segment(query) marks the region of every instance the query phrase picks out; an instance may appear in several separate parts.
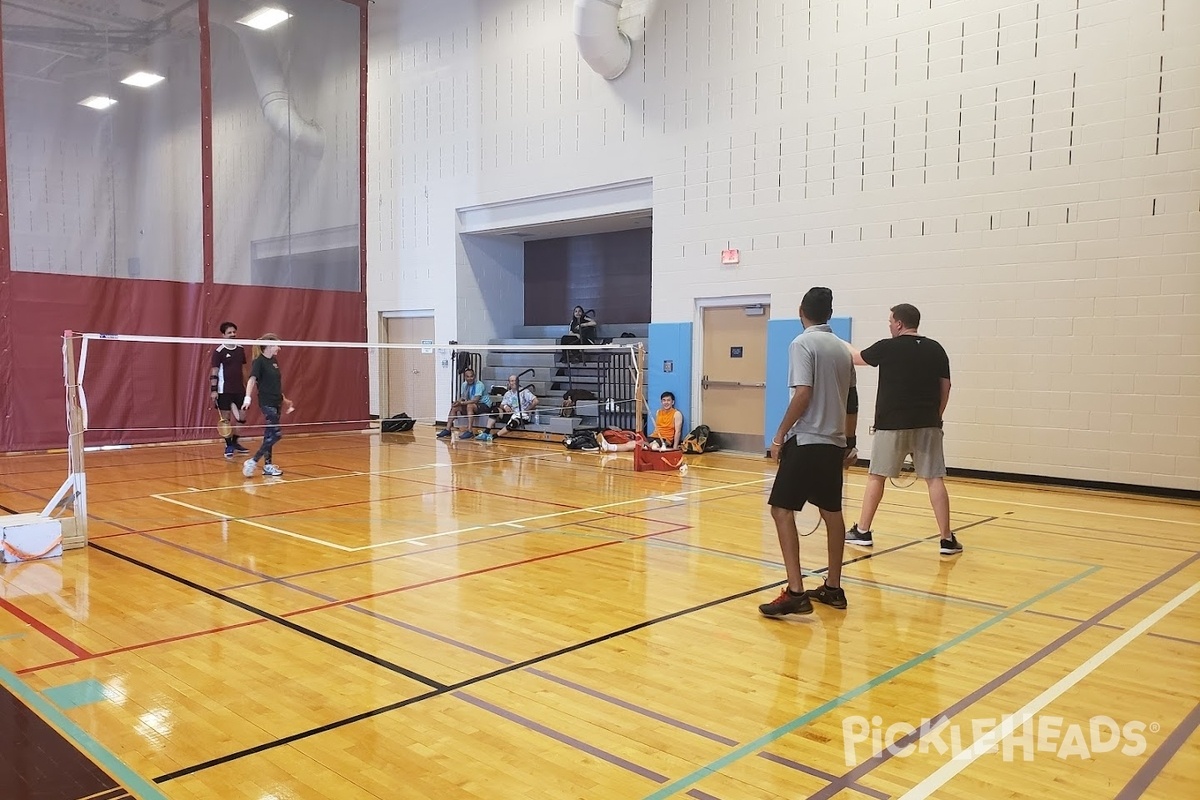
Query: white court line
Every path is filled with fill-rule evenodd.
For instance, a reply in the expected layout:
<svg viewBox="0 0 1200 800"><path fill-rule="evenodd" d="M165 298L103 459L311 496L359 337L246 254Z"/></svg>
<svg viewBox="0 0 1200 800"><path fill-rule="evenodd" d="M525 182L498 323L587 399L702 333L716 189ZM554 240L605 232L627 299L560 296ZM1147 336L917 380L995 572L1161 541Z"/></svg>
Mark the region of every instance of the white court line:
<svg viewBox="0 0 1200 800"><path fill-rule="evenodd" d="M637 503L643 503L663 498L659 496L648 496L633 499L566 511L554 512L546 514L520 518L504 522L498 522L488 525L441 532L424 536L374 544L360 547L353 550L366 550L401 544L418 543L430 539L492 527L502 526L519 527L519 523L544 520L557 517L596 512L602 510ZM760 480L703 488L677 494L677 501L681 501L690 495L766 482L773 478L765 478Z"/></svg>
<svg viewBox="0 0 1200 800"><path fill-rule="evenodd" d="M243 488L244 484L235 486L219 487L191 492L184 491L150 495L154 498L228 521L232 521L350 553L402 544L412 544L423 547L426 540L476 531L492 527L504 527L523 528L523 523L577 514L591 513L619 506L656 500L682 501L689 495L763 483L774 478L766 477L758 480L707 487L680 493L670 496L652 496L522 518L480 526L474 526L415 537L371 544L357 547L349 547L232 516L173 499L170 495ZM310 481L410 471L429 468L435 464L377 472L347 473L343 475L281 481L277 485L284 485ZM473 464L523 460L529 458L545 458L545 454L538 456L520 456L482 461L469 462Z"/></svg>
<svg viewBox="0 0 1200 800"><path fill-rule="evenodd" d="M1085 514L1172 525L1183 525L1200 526L1200 522L1187 520L1174 520L1131 515L1126 513L1098 511L1067 506L1038 504L960 494L956 492L951 496L952 501L966 500L1012 506L1048 510L1061 511L1074 514ZM895 491L918 494L923 496L927 494L925 489L911 489L906 487L891 489Z"/></svg>
<svg viewBox="0 0 1200 800"><path fill-rule="evenodd" d="M288 478L271 485L284 485L378 475L380 476L440 467L453 467L454 464L432 463L408 467L376 471L362 471L348 472L336 475L304 478ZM244 488L245 483L198 489L190 487L183 491L167 492L152 496L161 498L174 495L236 490ZM541 455L527 455L483 460L469 461L471 465L517 461L528 459L538 459L545 458L550 455L562 455L557 453L545 453Z"/></svg>
<svg viewBox="0 0 1200 800"><path fill-rule="evenodd" d="M1138 623L1030 702L972 744L970 748L962 751L902 796L899 800L922 800L931 796L946 783L998 743L1006 738L1045 707L1087 676L1149 628L1200 591L1200 582L1196 582Z"/></svg>
<svg viewBox="0 0 1200 800"><path fill-rule="evenodd" d="M350 548L320 539L311 537L249 520L241 519L219 512L186 503L161 495L150 495L154 498L202 513L214 516L226 521L231 521L313 543L322 545L345 552L354 552L356 548Z"/></svg>

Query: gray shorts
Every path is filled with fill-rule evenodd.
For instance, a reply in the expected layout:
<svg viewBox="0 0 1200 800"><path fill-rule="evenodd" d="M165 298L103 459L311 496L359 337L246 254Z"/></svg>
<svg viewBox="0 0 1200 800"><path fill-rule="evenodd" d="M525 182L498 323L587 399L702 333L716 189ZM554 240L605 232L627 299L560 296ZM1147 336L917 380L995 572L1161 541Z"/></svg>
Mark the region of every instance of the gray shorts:
<svg viewBox="0 0 1200 800"><path fill-rule="evenodd" d="M900 476L906 455L912 454L916 476L925 479L945 477L946 469L943 448L943 432L941 428L931 427L927 428L896 430L875 430L873 439L869 470L869 474L887 477Z"/></svg>

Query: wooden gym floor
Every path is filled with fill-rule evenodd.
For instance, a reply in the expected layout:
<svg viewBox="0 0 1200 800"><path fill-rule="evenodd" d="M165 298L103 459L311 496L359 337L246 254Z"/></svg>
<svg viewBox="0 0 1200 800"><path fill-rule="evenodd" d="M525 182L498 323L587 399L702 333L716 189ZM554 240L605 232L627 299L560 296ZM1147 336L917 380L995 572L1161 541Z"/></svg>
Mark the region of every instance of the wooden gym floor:
<svg viewBox="0 0 1200 800"><path fill-rule="evenodd" d="M555 444L443 442L424 430L396 436L353 433L287 438L277 448L283 479L245 478L214 444L153 447L87 454L91 544L58 560L0 566L0 762L5 800L141 797L283 800L293 798L837 798L1176 798L1195 795L1200 767L1200 516L1194 503L951 480L952 521L966 553L941 558L922 485L886 489L872 552L847 548L844 584L850 608L779 620L762 618L755 607L777 595L783 572L765 499L774 470L762 459L714 454L691 458L688 474L632 473L630 455L568 453ZM0 458L0 506L9 511L39 510L66 474L64 455ZM806 570L824 571L824 535L801 540ZM853 469L848 480L847 522L854 521L865 476ZM1005 739L988 732L1006 718L1017 729Z"/></svg>

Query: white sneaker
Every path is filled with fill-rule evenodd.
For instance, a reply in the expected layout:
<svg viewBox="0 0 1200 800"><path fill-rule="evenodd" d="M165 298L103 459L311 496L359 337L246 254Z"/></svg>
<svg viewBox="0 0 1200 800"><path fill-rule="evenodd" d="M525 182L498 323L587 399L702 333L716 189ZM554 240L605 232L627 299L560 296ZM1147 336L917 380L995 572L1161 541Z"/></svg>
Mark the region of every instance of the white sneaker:
<svg viewBox="0 0 1200 800"><path fill-rule="evenodd" d="M284 473L279 467L272 463L264 465L263 470L264 475L271 476L280 476Z"/></svg>
<svg viewBox="0 0 1200 800"><path fill-rule="evenodd" d="M257 469L257 462L252 459L248 459L244 463L242 470L242 474L246 477L252 477Z"/></svg>

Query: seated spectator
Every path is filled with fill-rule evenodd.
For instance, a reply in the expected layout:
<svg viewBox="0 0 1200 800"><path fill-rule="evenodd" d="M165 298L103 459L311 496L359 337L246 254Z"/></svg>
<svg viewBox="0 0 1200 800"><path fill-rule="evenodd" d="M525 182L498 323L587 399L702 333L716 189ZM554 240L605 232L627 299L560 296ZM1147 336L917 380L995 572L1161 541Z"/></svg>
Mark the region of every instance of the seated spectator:
<svg viewBox="0 0 1200 800"><path fill-rule="evenodd" d="M574 306L569 332L560 339L560 345L589 345L597 343L597 324L594 318L588 315L581 305ZM560 358L561 363L584 361L583 353L579 351L564 351Z"/></svg>
<svg viewBox="0 0 1200 800"><path fill-rule="evenodd" d="M487 415L490 407L490 400L483 382L475 380L474 369L468 368L462 372L463 378L457 398L452 404L448 413L446 427L437 434L437 438L450 438L456 420L465 417L467 425L460 435L459 439L470 439L474 437L475 417Z"/></svg>
<svg viewBox="0 0 1200 800"><path fill-rule="evenodd" d="M519 429L532 419L533 411L537 406L539 400L528 388L522 389L518 387L518 379L516 375L509 375L507 382L507 389L500 401L497 411L489 416L487 422L487 430L478 435L478 439L486 441L499 437L510 431Z"/></svg>
<svg viewBox="0 0 1200 800"><path fill-rule="evenodd" d="M646 445L653 450L678 450L683 436L683 414L675 407L675 395L667 390L661 394L661 409L654 415L654 426ZM638 442L608 443L601 434L598 438L601 450L605 452L630 451L636 448Z"/></svg>

